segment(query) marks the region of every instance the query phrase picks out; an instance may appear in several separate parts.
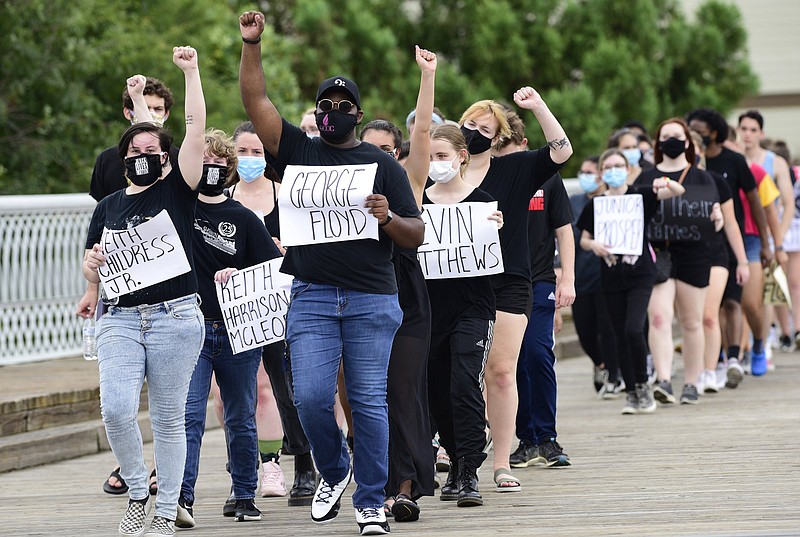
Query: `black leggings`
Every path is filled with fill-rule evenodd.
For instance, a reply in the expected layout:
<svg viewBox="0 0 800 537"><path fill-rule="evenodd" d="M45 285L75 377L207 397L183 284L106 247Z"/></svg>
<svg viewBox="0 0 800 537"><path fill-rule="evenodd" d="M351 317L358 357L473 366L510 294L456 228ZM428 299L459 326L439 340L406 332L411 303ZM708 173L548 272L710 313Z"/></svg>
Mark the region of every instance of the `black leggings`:
<svg viewBox="0 0 800 537"><path fill-rule="evenodd" d="M619 378L619 362L617 356L614 332L607 312L605 294L601 289L591 293L578 294L572 306L572 316L581 347L587 354L596 366L603 364L609 373L609 380L613 382Z"/></svg>
<svg viewBox="0 0 800 537"><path fill-rule="evenodd" d="M616 348L622 375L626 385L626 391L630 392L635 390L635 383L643 384L647 382L647 357L648 349L645 337L645 321L647 317L647 309L653 285L643 285L619 292L606 292L606 308L614 331L616 342Z"/></svg>

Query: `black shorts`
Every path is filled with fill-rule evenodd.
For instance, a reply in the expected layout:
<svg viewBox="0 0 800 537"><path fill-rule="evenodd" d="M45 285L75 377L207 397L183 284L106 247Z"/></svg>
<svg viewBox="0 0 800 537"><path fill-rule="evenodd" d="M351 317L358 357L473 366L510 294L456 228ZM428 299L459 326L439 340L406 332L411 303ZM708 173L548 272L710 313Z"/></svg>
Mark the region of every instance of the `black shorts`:
<svg viewBox="0 0 800 537"><path fill-rule="evenodd" d="M741 304L742 290L742 286L738 285L736 281L736 271L738 262L731 251L729 258L729 264L728 268L729 274L728 279L724 293L723 299L729 299Z"/></svg>
<svg viewBox="0 0 800 537"><path fill-rule="evenodd" d="M669 247L672 263L672 268L670 277L695 287L704 288L709 285L710 271L712 265L710 252L707 243L703 242L695 243L671 243Z"/></svg>
<svg viewBox="0 0 800 537"><path fill-rule="evenodd" d="M496 299L496 310L513 314L523 314L530 318L532 306L532 285L529 279L521 276L503 273L491 276L491 280Z"/></svg>
<svg viewBox="0 0 800 537"><path fill-rule="evenodd" d="M709 244L709 248L711 256L711 267L722 267L728 269L729 267L729 248L726 240L719 238L717 240L713 241Z"/></svg>

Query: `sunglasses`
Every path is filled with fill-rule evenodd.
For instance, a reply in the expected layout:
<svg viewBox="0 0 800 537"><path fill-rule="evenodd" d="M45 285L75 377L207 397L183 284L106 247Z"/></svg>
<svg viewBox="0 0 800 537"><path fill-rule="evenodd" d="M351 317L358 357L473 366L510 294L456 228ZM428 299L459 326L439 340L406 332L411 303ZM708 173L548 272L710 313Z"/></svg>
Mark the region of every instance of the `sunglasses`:
<svg viewBox="0 0 800 537"><path fill-rule="evenodd" d="M355 104L348 100L342 100L335 102L329 99L321 99L317 104L320 111L325 112L329 112L334 109L336 109L344 113L347 113L355 107Z"/></svg>

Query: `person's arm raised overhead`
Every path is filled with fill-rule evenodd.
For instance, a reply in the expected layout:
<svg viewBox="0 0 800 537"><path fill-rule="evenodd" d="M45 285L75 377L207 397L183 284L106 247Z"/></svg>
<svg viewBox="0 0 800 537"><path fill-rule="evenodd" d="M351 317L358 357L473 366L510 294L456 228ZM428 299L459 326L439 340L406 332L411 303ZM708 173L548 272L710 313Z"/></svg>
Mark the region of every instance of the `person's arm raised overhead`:
<svg viewBox="0 0 800 537"><path fill-rule="evenodd" d="M430 132L434 103L435 74L437 66L436 54L415 45L415 55L416 61L421 70L421 79L416 108L415 126L410 141L410 151L405 166L417 204L421 207L423 194L428 176L430 157Z"/></svg>
<svg viewBox="0 0 800 537"><path fill-rule="evenodd" d="M146 77L138 73L127 79L127 85L128 93L134 106L134 117L137 123L142 122L152 122L153 118L143 94L146 84Z"/></svg>
<svg viewBox="0 0 800 537"><path fill-rule="evenodd" d="M524 86L514 93L514 101L521 108L529 110L534 114L541 127L550 150L550 154L554 163L559 164L566 162L573 152L571 144L563 128L548 107L538 92L529 86Z"/></svg>
<svg viewBox="0 0 800 537"><path fill-rule="evenodd" d="M206 111L204 98L198 66L198 54L194 48L187 46L173 47L173 62L183 71L185 79L185 115L186 129L185 136L179 152L179 164L181 173L186 183L195 191L198 187L202 173L205 142L204 134L206 122Z"/></svg>
<svg viewBox="0 0 800 537"><path fill-rule="evenodd" d="M261 62L261 35L264 29L264 14L254 11L249 11L240 16L239 22L243 42L239 76L241 97L245 110L253 125L267 152L277 158L282 131L282 122L281 117L277 109L266 94L266 81Z"/></svg>

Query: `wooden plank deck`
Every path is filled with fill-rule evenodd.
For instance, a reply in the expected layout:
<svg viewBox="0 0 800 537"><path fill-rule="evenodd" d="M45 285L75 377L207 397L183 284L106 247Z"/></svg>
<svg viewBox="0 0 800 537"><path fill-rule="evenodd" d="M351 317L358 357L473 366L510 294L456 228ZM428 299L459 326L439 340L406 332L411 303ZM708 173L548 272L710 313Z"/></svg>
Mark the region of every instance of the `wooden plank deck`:
<svg viewBox="0 0 800 537"><path fill-rule="evenodd" d="M486 462L480 474L485 506L463 509L435 497L421 499L422 517L417 523L392 524L392 533L407 536L452 535L471 537L502 534L548 536L698 536L800 535L800 447L800 352L775 355L778 370L759 379L747 377L740 388L702 397L700 405L661 408L653 415L621 416L622 401L600 401L593 397L588 358L564 360L557 367L560 388L559 415L559 439L574 464L564 469L527 468L516 471L523 483L523 493L493 493L490 462ZM95 455L0 475L0 536L117 535L116 527L125 507L125 500L102 493L101 484L115 463L110 451ZM262 522L236 523L221 516L221 507L229 491L222 431L215 430L208 433L203 448L195 511L197 525L191 535L220 537L256 534L286 536L357 535L348 488L339 518L325 526L315 526L310 520L308 508L288 508L285 499L260 499L256 502L265 513ZM283 462L288 480L292 477L291 457Z"/></svg>

